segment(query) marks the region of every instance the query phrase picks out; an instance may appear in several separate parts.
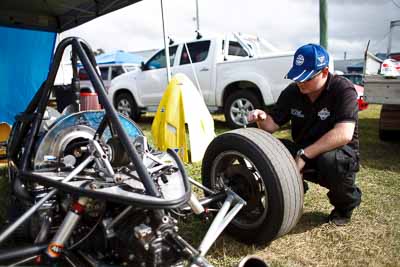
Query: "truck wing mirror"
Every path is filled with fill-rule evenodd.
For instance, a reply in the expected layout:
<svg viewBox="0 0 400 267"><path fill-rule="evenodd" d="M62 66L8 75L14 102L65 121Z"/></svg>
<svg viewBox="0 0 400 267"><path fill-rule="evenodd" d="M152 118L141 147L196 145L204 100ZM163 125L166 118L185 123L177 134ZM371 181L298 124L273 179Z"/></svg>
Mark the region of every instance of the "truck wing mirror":
<svg viewBox="0 0 400 267"><path fill-rule="evenodd" d="M144 71L148 69L145 63L142 61L141 64L141 70Z"/></svg>

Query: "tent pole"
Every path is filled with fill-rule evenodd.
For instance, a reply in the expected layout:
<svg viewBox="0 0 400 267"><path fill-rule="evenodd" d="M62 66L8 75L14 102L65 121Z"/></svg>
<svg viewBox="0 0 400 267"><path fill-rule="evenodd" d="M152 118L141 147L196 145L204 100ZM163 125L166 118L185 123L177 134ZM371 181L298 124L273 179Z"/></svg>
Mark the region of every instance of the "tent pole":
<svg viewBox="0 0 400 267"><path fill-rule="evenodd" d="M196 0L196 31L199 32L200 30L199 15L199 11L198 0Z"/></svg>
<svg viewBox="0 0 400 267"><path fill-rule="evenodd" d="M163 0L160 0L161 6L162 23L163 31L164 46L165 50L166 66L167 76L168 84L171 80L171 74L170 63L169 46L168 38L166 33L165 18L163 3Z"/></svg>

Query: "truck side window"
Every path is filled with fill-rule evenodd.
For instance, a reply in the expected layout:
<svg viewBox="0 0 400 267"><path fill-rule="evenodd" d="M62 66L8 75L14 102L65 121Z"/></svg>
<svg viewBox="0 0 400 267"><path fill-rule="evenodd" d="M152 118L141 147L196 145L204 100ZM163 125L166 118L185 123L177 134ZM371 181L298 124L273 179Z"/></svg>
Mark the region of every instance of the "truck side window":
<svg viewBox="0 0 400 267"><path fill-rule="evenodd" d="M238 42L234 41L229 41L229 46L228 55L236 56L247 57L248 55L248 54L245 50Z"/></svg>
<svg viewBox="0 0 400 267"><path fill-rule="evenodd" d="M108 80L108 73L109 67L100 67L101 79L104 80Z"/></svg>
<svg viewBox="0 0 400 267"><path fill-rule="evenodd" d="M111 75L111 79L112 79L124 73L124 71L122 67L123 66L113 66L111 71L112 71Z"/></svg>
<svg viewBox="0 0 400 267"><path fill-rule="evenodd" d="M187 45L191 58L192 62L195 63L200 62L206 60L207 57L209 52L210 45L210 41L209 40L207 41L203 41L191 43L188 43ZM189 64L190 62L188 54L185 46L183 46L182 52L180 60L180 65Z"/></svg>
<svg viewBox="0 0 400 267"><path fill-rule="evenodd" d="M165 50L164 49L160 51L150 59L147 63L148 70L149 69L154 69L165 68L166 66L165 54ZM169 48L170 58L170 63L171 67L173 65L176 54L177 46L173 46Z"/></svg>

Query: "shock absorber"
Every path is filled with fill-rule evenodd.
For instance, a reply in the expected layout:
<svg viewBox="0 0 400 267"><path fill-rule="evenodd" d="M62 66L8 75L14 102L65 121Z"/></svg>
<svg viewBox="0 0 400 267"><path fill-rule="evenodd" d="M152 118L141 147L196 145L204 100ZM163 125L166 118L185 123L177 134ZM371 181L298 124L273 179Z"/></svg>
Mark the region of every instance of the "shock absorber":
<svg viewBox="0 0 400 267"><path fill-rule="evenodd" d="M73 232L79 221L84 212L87 201L87 197L80 197L76 202L72 204L71 208L68 212L66 216L58 230L51 241L47 249L47 255L51 258L58 258L61 254L61 253L64 248L66 243Z"/></svg>

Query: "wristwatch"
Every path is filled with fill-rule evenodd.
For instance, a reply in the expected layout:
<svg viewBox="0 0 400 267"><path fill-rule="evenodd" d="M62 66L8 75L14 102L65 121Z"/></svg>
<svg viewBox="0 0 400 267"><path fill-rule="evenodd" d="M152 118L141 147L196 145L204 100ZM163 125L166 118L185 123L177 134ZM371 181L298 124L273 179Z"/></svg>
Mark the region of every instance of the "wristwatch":
<svg viewBox="0 0 400 267"><path fill-rule="evenodd" d="M310 161L310 157L309 159L305 154L305 153L304 149L300 149L300 151L299 149L296 155L297 156L304 160L305 163L306 161L306 163Z"/></svg>

